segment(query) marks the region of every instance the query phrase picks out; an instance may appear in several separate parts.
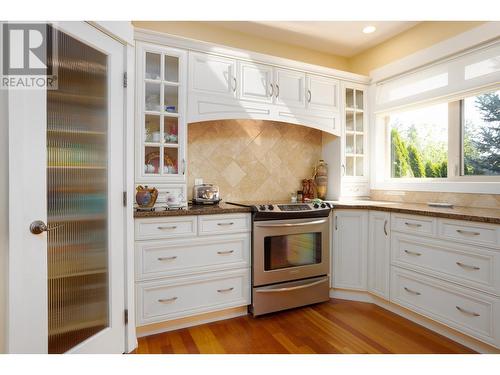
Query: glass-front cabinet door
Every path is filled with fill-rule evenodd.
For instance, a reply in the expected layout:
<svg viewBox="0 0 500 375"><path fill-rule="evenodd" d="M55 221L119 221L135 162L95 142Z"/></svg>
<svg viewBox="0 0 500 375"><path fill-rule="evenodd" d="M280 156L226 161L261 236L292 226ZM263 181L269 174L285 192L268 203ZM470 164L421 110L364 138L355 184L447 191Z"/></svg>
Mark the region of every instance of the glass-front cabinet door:
<svg viewBox="0 0 500 375"><path fill-rule="evenodd" d="M141 182L184 182L186 170L185 151L186 134L185 127L185 76L186 52L171 48L155 46L144 43L138 43L136 51L138 79L137 86L138 93L137 98L137 116L138 142L136 154L137 164L136 181Z"/></svg>
<svg viewBox="0 0 500 375"><path fill-rule="evenodd" d="M365 196L369 194L368 173L369 162L368 157L368 120L367 111L367 86L360 84L353 84L343 83L343 121L342 144L342 196Z"/></svg>

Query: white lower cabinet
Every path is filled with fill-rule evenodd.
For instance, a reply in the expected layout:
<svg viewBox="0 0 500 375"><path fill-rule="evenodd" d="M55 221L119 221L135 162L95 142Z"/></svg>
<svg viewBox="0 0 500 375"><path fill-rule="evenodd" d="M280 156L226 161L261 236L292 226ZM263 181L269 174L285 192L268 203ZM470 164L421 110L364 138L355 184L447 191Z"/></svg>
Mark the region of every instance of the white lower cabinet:
<svg viewBox="0 0 500 375"><path fill-rule="evenodd" d="M500 299L484 293L479 292L417 273L392 266L391 285L391 301L472 336L480 340L498 347L500 346Z"/></svg>
<svg viewBox="0 0 500 375"><path fill-rule="evenodd" d="M142 325L161 322L250 304L250 255L251 237L250 214L244 213L235 214L188 216L178 216L162 218L146 218L136 219L136 240L135 244L137 325ZM184 223L191 223L191 231L184 231L183 235L166 236L161 228L166 227L175 232Z"/></svg>
<svg viewBox="0 0 500 375"><path fill-rule="evenodd" d="M136 293L138 301L137 312L139 323L144 324L159 322L233 307L248 305L250 296L249 272L245 269L238 269L203 275L174 278L168 280L150 281L138 284Z"/></svg>
<svg viewBox="0 0 500 375"><path fill-rule="evenodd" d="M363 290L367 290L367 258L368 236L368 210L361 210L350 209L346 210L334 210L333 254L332 258L333 266L333 287L342 289Z"/></svg>
<svg viewBox="0 0 500 375"><path fill-rule="evenodd" d="M373 293L385 299L389 299L390 281L390 250L391 246L390 235L390 212L369 211L369 227L368 250L368 290Z"/></svg>

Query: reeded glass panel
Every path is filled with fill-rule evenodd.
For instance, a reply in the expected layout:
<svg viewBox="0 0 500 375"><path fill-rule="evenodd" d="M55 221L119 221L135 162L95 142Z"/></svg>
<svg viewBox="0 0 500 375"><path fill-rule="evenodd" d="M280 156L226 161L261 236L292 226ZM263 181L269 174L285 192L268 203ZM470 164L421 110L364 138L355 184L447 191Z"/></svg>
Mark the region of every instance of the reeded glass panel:
<svg viewBox="0 0 500 375"><path fill-rule="evenodd" d="M47 90L47 140L48 154L47 179L48 227L60 226L48 232L48 353L63 353L109 326L108 296L107 179L107 161L108 157L107 140L108 125L107 56L67 35L57 30L58 57L49 63L58 66L58 90Z"/></svg>
<svg viewBox="0 0 500 375"><path fill-rule="evenodd" d="M264 268L266 271L321 263L321 232L307 233L265 237L264 242Z"/></svg>

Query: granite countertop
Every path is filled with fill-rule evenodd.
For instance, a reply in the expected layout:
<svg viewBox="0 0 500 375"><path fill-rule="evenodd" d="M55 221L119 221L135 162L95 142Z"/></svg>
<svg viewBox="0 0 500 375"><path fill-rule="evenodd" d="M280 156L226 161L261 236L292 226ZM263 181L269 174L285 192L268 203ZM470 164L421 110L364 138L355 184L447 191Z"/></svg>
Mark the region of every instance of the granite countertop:
<svg viewBox="0 0 500 375"><path fill-rule="evenodd" d="M482 208L455 206L453 208L431 207L426 204L416 203L408 203L384 201L358 200L341 200L337 201L327 201L332 204L334 209L363 209L385 211L428 216L488 223L496 224L500 224L500 208ZM234 213L250 213L252 208L233 205L221 202L217 205L189 205L187 209L177 210L139 211L134 212L134 218L174 216L195 215L229 214Z"/></svg>
<svg viewBox="0 0 500 375"><path fill-rule="evenodd" d="M452 208L432 207L421 203L408 203L384 201L358 200L341 200L339 201L328 201L333 204L335 209L370 209L374 210L396 212L410 214L438 217L460 220L464 220L488 223L496 224L500 224L500 208L482 208L455 206Z"/></svg>
<svg viewBox="0 0 500 375"><path fill-rule="evenodd" d="M252 208L232 205L220 202L218 205L189 205L187 209L180 209L149 211L134 211L134 218L156 217L173 216L200 215L226 214L237 213L250 213Z"/></svg>

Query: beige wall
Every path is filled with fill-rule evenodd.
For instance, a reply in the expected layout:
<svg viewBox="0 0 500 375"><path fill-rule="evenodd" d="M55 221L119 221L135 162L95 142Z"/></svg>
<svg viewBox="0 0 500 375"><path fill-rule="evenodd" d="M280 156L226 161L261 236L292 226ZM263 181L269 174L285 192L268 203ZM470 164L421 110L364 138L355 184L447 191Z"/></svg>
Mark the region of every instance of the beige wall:
<svg viewBox="0 0 500 375"><path fill-rule="evenodd" d="M311 178L314 166L321 157L322 143L322 131L300 126L277 122L254 120L227 120L188 124L188 197L190 199L195 178L203 178L204 182L217 184L220 188L223 201L236 200L240 201L259 200L289 200L291 192L300 190L302 178Z"/></svg>
<svg viewBox="0 0 500 375"><path fill-rule="evenodd" d="M368 75L370 71L401 58L478 26L485 22L475 21L441 21L423 22L386 41L359 54L348 58L336 55L334 50L329 54L311 50L305 48L281 43L225 29L217 26L211 25L207 22L182 22L134 21L133 25L137 27L228 46L276 56L332 68Z"/></svg>
<svg viewBox="0 0 500 375"><path fill-rule="evenodd" d="M0 90L0 353L4 353L6 346L6 314L7 274L7 262L8 240L8 126L6 90Z"/></svg>
<svg viewBox="0 0 500 375"><path fill-rule="evenodd" d="M423 22L411 28L380 44L362 52L358 55L354 56L349 59L349 67L350 71L360 74L368 75L370 71L402 58L406 56L445 40L478 26L485 22L459 22L452 21L442 22Z"/></svg>
<svg viewBox="0 0 500 375"><path fill-rule="evenodd" d="M188 38L227 46L271 55L342 70L348 70L348 59L344 57L320 52L297 46L280 43L270 40L234 31L211 25L206 22L187 21L183 22L165 21L160 22L152 21L133 21L133 25L138 28L143 28Z"/></svg>

